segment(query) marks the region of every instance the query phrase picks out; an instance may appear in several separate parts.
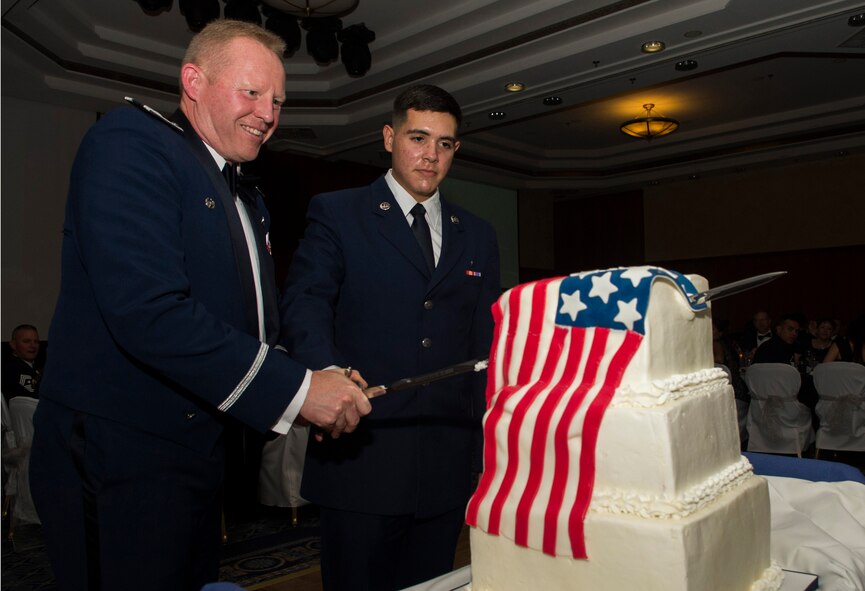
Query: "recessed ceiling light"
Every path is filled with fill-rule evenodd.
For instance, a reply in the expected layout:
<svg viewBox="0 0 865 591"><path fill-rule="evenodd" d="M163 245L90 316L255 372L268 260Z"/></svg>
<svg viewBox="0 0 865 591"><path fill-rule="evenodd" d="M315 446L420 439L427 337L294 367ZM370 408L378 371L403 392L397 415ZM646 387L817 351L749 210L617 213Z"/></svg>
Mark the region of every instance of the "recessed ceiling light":
<svg viewBox="0 0 865 591"><path fill-rule="evenodd" d="M525 85L520 82L511 82L505 85L505 90L508 92L520 92L525 90Z"/></svg>
<svg viewBox="0 0 865 591"><path fill-rule="evenodd" d="M692 30L685 33L684 32L684 37L689 38L694 38L698 37L702 35L702 31L698 30Z"/></svg>
<svg viewBox="0 0 865 591"><path fill-rule="evenodd" d="M678 62L675 65L675 69L678 71L688 71L696 69L698 66L698 62L690 59L686 59Z"/></svg>
<svg viewBox="0 0 865 591"><path fill-rule="evenodd" d="M556 106L562 104L562 98L557 96L550 96L543 99L543 104L546 106Z"/></svg>
<svg viewBox="0 0 865 591"><path fill-rule="evenodd" d="M665 43L662 41L650 41L645 43L641 47L641 51L645 53L656 53L665 50Z"/></svg>
<svg viewBox="0 0 865 591"><path fill-rule="evenodd" d="M862 13L849 17L848 21L848 25L851 26L856 27L865 25L865 13Z"/></svg>
<svg viewBox="0 0 865 591"><path fill-rule="evenodd" d="M502 111L493 111L488 113L488 115L489 119L494 120L500 120L505 118L506 117L506 113Z"/></svg>

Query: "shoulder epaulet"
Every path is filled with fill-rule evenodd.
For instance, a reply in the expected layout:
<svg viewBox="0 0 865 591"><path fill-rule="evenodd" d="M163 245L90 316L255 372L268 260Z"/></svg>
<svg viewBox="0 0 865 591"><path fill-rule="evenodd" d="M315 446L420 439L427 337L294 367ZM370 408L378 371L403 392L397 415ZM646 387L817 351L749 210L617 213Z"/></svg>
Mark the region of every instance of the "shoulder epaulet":
<svg viewBox="0 0 865 591"><path fill-rule="evenodd" d="M131 97L123 97L127 102L145 112L155 117L164 123L172 127L181 133L184 131L179 125L169 120L156 110Z"/></svg>

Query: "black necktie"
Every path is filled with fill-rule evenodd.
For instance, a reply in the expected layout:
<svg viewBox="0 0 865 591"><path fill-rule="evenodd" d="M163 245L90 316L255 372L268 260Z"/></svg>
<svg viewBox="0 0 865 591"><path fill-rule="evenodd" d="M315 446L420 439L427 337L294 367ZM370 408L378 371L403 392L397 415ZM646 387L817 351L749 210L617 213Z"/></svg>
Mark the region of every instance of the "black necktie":
<svg viewBox="0 0 865 591"><path fill-rule="evenodd" d="M431 238L430 229L425 217L426 210L422 204L418 203L412 208L410 212L413 216L411 228L420 247L429 270L431 274L435 267L434 256Z"/></svg>

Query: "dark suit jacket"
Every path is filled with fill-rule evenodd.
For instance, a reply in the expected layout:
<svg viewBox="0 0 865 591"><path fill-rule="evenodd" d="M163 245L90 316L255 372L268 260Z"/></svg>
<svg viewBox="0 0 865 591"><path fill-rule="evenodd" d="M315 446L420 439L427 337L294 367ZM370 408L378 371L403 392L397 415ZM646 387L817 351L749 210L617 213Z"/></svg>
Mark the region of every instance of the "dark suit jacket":
<svg viewBox="0 0 865 591"><path fill-rule="evenodd" d="M181 113L174 115L184 131L130 106L108 113L84 137L72 170L64 227L61 289L50 332L51 351L40 396L67 407L118 422L204 452L210 452L223 429L220 410L261 431L267 431L283 413L303 379L305 368L259 341L248 251L234 201L211 155ZM272 262L260 243L262 274L272 274ZM268 218L255 220L261 242ZM276 307L276 292L264 295Z"/></svg>
<svg viewBox="0 0 865 591"><path fill-rule="evenodd" d="M443 244L439 263L431 276L403 213L382 176L370 186L315 196L309 207L307 229L290 268L281 304L283 324L282 338L292 357L316 370L333 364L357 368L370 384L384 384L489 354L493 324L491 305L500 294L499 259L494 229L486 222L442 199ZM310 440L302 486L303 498L327 507L385 515L408 514L435 515L464 505L469 494L472 450L484 407L485 373L453 378L409 391L391 393L372 400L373 409L354 433L320 443Z"/></svg>
<svg viewBox="0 0 865 591"><path fill-rule="evenodd" d="M788 344L778 337L773 337L768 340L763 342L757 349L754 358L753 363L778 363L789 364L793 358L795 353L801 352L796 344Z"/></svg>

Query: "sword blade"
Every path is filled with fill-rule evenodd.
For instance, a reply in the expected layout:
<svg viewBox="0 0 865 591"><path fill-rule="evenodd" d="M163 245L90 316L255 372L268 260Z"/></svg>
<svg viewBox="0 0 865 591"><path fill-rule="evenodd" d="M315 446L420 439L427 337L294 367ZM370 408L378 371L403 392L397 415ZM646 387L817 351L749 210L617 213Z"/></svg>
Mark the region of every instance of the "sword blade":
<svg viewBox="0 0 865 591"><path fill-rule="evenodd" d="M488 367L488 359L475 359L455 364L432 372L412 377L400 379L388 386L382 385L368 388L364 391L368 398L373 398L387 393L400 391L426 385L441 380L467 373L483 371Z"/></svg>
<svg viewBox="0 0 865 591"><path fill-rule="evenodd" d="M690 296L692 303L701 304L711 300L715 300L760 286L769 282L787 273L786 271L777 271L763 274L728 283Z"/></svg>

